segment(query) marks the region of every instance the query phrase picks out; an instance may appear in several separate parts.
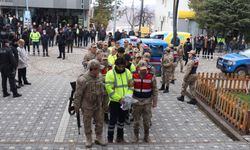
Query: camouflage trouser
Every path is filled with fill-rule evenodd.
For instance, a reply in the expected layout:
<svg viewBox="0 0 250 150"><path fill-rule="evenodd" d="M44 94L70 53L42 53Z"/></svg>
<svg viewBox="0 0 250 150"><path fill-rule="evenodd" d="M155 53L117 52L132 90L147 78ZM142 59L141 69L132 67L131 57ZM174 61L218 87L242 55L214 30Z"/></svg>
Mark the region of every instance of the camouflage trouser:
<svg viewBox="0 0 250 150"><path fill-rule="evenodd" d="M195 74L191 75L193 74L189 75L186 79L185 78L182 84L182 85L181 95L185 96L187 93L186 88L187 90L188 85L189 86L192 98L194 98L195 92L195 84L197 79L197 75Z"/></svg>
<svg viewBox="0 0 250 150"><path fill-rule="evenodd" d="M100 108L95 110L82 109L83 116L84 129L86 138L91 138L92 132L91 126L92 124L92 118L94 118L95 124L95 133L97 138L100 137L102 137L103 127L104 118L103 120L104 115L103 117L103 112L102 108Z"/></svg>
<svg viewBox="0 0 250 150"><path fill-rule="evenodd" d="M170 80L172 76L172 71L170 70L164 70L162 78L162 84L165 84L168 88L170 81Z"/></svg>
<svg viewBox="0 0 250 150"><path fill-rule="evenodd" d="M172 69L171 76L170 80L175 80L176 79L175 76L175 70L177 65L176 61L173 65Z"/></svg>
<svg viewBox="0 0 250 150"><path fill-rule="evenodd" d="M183 69L183 57L181 56L182 57L178 57L177 60L177 67L180 62L180 70L182 73Z"/></svg>
<svg viewBox="0 0 250 150"><path fill-rule="evenodd" d="M162 84L164 84L165 74L164 75L165 70L164 67L161 67L161 78Z"/></svg>
<svg viewBox="0 0 250 150"><path fill-rule="evenodd" d="M148 134L150 126L152 115L152 109L151 111L152 104L149 103L149 104L140 105L136 104L133 105L133 110L134 126L134 131L135 133L139 133L140 125L140 121L141 117L143 118L144 132L144 133Z"/></svg>

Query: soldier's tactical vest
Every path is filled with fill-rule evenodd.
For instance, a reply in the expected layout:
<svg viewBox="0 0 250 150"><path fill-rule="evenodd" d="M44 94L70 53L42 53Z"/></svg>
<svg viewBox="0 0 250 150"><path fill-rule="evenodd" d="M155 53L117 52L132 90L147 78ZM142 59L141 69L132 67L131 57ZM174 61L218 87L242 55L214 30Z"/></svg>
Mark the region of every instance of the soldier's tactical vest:
<svg viewBox="0 0 250 150"><path fill-rule="evenodd" d="M153 74L150 74L150 73L145 76L142 80L138 72L136 72L133 74L134 84L134 91L133 96L139 98L150 98L152 94L152 88L153 88L152 86Z"/></svg>
<svg viewBox="0 0 250 150"><path fill-rule="evenodd" d="M109 65L108 67L104 67L101 71L101 74L104 76L106 76L106 73L113 68L112 67L112 66Z"/></svg>
<svg viewBox="0 0 250 150"><path fill-rule="evenodd" d="M189 74L196 74L197 69L199 64L199 60L195 57L196 58L193 58L194 63L192 67L191 73Z"/></svg>
<svg viewBox="0 0 250 150"><path fill-rule="evenodd" d="M103 83L102 78L98 78L98 80L95 80L88 75L89 74L84 74L83 76L86 80L86 86L83 97L84 97L85 100L82 102L85 103L85 106L92 105L90 106L95 106L97 108L102 105L103 98L104 92L104 87Z"/></svg>

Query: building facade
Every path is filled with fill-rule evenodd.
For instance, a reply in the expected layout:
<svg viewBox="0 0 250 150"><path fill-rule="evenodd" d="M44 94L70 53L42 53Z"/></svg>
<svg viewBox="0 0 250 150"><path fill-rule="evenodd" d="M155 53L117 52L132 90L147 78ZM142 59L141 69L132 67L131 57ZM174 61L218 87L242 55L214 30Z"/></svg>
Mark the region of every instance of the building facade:
<svg viewBox="0 0 250 150"><path fill-rule="evenodd" d="M32 21L37 23L44 22L49 22L57 24L63 22L70 24L74 24L77 23L82 25L86 27L88 26L89 16L90 16L89 11L92 0L27 0L29 9L31 12L32 17ZM21 21L22 21L24 12L26 9L26 0L0 0L0 14L15 15Z"/></svg>
<svg viewBox="0 0 250 150"><path fill-rule="evenodd" d="M157 1L155 5L155 23L154 27L155 31L165 31L172 32L173 30L173 4L174 0L155 0ZM178 12L177 31L180 32L188 32L192 34L193 35L197 35L202 33L202 31L203 30L199 29L198 25L193 19L194 15L188 15L193 12L192 11L188 6L189 0L180 0L179 3Z"/></svg>

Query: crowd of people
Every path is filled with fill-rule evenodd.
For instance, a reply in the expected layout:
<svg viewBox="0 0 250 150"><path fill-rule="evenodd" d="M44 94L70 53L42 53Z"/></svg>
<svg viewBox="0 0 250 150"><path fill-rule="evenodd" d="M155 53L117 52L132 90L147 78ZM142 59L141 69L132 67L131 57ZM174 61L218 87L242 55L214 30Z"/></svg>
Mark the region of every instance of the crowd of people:
<svg viewBox="0 0 250 150"><path fill-rule="evenodd" d="M125 39L122 45L114 39L110 41L103 41L91 44L87 54L84 56L82 64L86 71L77 78L74 105L76 112L82 111L83 117L84 128L86 139L86 147L91 147L93 143L92 136L92 128L91 130L92 119L94 119L96 131L96 136L95 143L104 146L107 144L102 136L104 122L108 123L108 130L107 137L108 143L113 143L115 128L117 128L116 141L118 143L123 143L127 141L124 138L124 127L125 123L129 124L131 120L129 118L131 112L132 119L134 123L134 142L139 142L139 130L143 128L140 125L140 119L143 118L144 140L146 142L150 142L149 131L151 126L152 108L157 107L158 95L159 90L163 90L163 93L169 93L169 83L174 84L175 78L175 69L179 63L181 68L180 72L184 73L184 78L181 95L176 99L183 102L186 94L186 90L188 86L194 91L194 87L197 77L196 73L199 63L195 51L191 49L185 52L184 48L187 43L183 45L179 44L178 46L171 45L165 50L161 60L162 66L162 86L158 91L157 86L155 69L150 62L151 58L151 54L149 52L145 52L141 43L136 44ZM186 73L183 72L183 59L186 55L187 52L186 65ZM193 96L194 93L192 91L189 104L196 104L196 101ZM128 108L124 110L124 107L132 103L132 111ZM131 99L135 100L133 103Z"/></svg>

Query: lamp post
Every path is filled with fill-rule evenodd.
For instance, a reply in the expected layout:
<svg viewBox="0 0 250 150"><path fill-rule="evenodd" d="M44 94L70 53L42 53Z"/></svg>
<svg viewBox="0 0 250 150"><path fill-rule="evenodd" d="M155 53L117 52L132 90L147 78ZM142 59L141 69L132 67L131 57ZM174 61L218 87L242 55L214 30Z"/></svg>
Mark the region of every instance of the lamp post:
<svg viewBox="0 0 250 150"><path fill-rule="evenodd" d="M175 45L177 37L177 22L178 10L179 0L174 0L173 9L173 35L174 45Z"/></svg>

